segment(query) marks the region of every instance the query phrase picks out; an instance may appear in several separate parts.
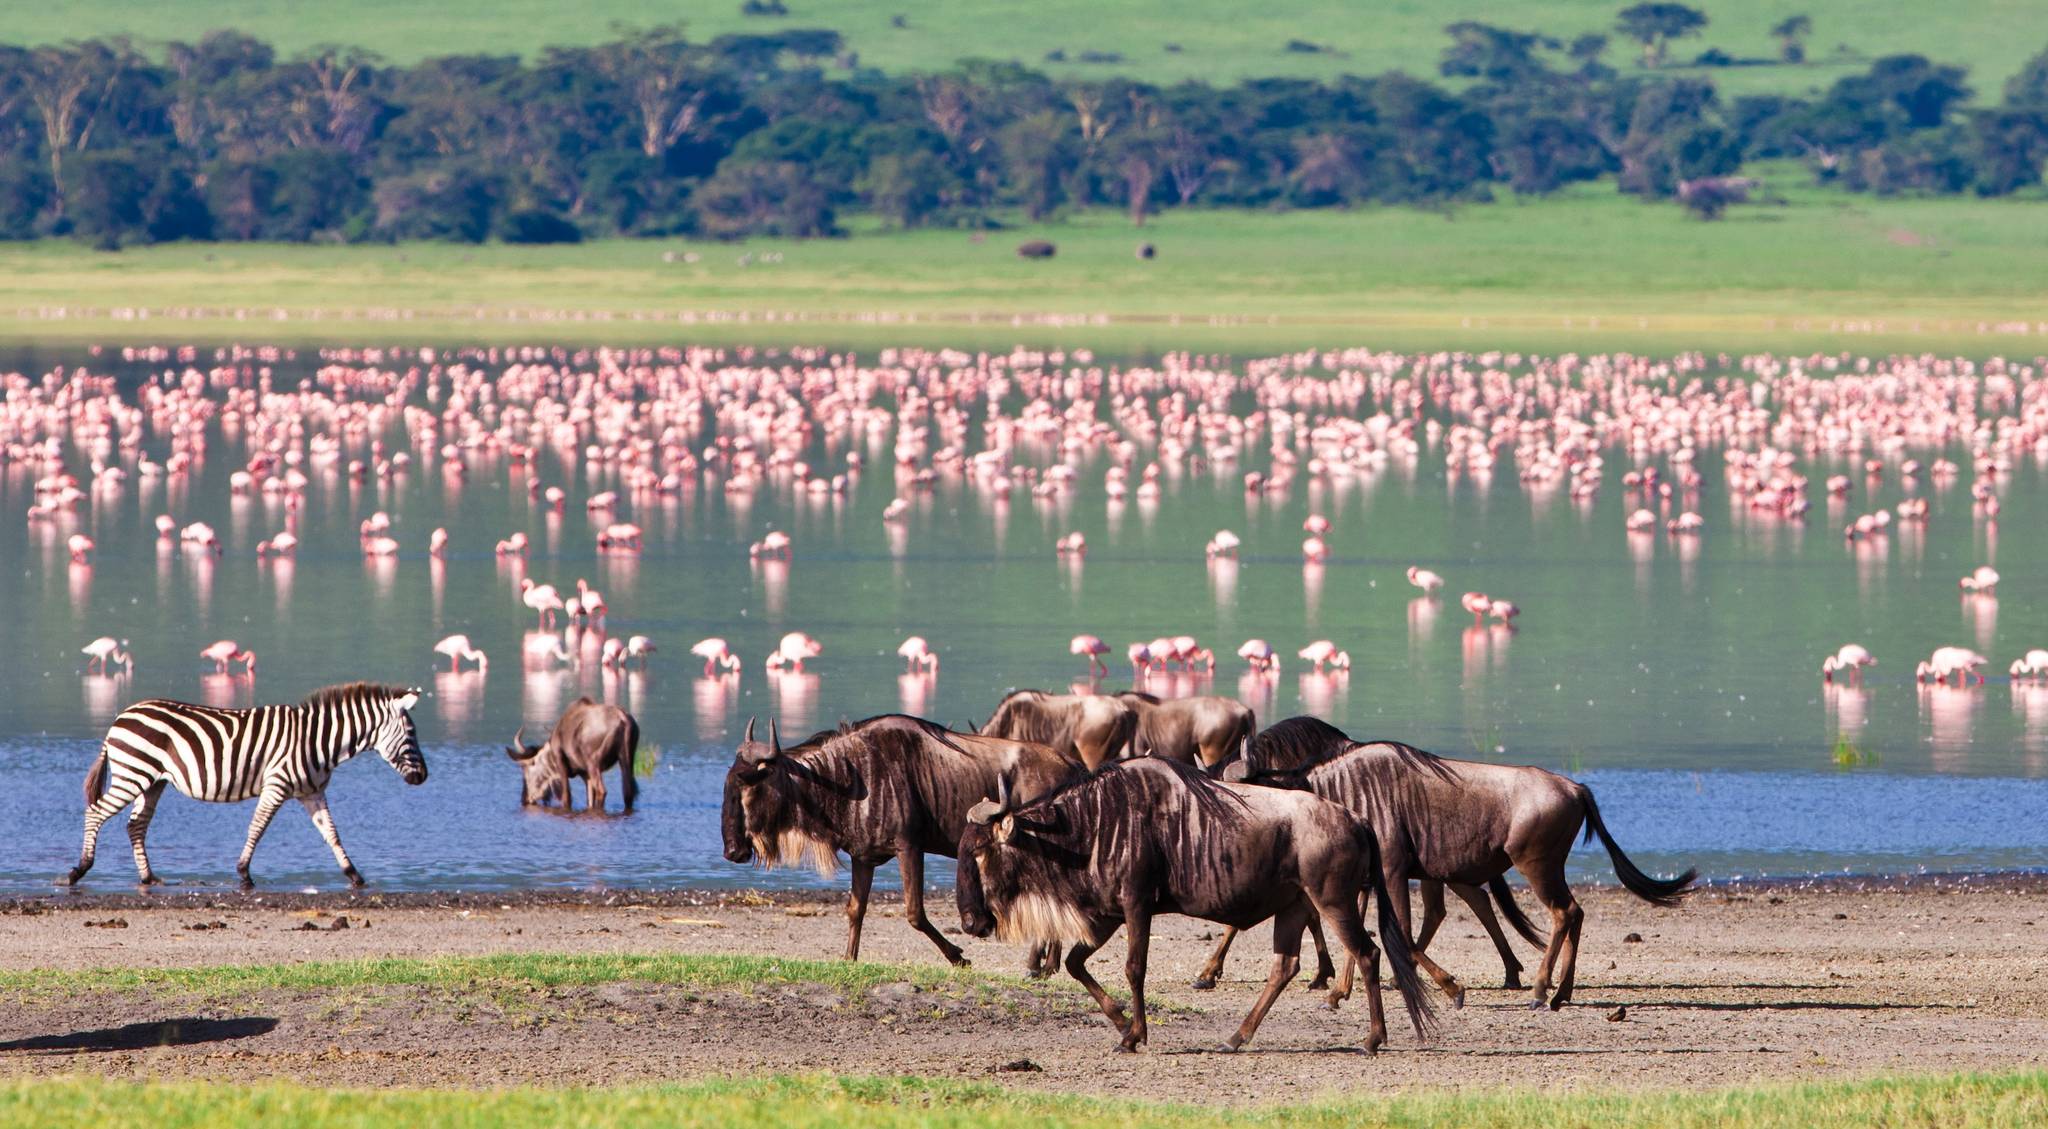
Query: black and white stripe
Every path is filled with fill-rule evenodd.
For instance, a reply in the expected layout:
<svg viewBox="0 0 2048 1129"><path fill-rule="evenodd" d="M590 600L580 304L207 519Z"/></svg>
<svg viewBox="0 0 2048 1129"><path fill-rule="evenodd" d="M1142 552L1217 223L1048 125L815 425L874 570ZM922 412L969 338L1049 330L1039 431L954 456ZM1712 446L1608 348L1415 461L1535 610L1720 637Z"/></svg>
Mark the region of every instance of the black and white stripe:
<svg viewBox="0 0 2048 1129"><path fill-rule="evenodd" d="M323 688L296 705L222 709L160 699L139 702L116 716L85 782L84 841L80 860L64 881L73 885L92 867L99 828L125 806L135 804L127 826L142 884L157 884L143 844L156 804L168 783L192 798L213 802L259 800L236 868L245 889L253 886L249 868L253 851L280 805L298 798L354 886L363 880L343 849L323 794L335 766L372 747L411 785L425 782L427 769L409 713L422 691L364 683Z"/></svg>

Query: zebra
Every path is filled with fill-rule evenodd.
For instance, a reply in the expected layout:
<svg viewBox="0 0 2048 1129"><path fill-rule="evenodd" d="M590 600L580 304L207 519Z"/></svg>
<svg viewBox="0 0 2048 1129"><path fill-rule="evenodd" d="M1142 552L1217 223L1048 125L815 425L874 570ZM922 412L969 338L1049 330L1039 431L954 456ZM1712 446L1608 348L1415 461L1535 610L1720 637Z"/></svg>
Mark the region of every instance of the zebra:
<svg viewBox="0 0 2048 1129"><path fill-rule="evenodd" d="M144 700L117 715L85 779L84 841L80 860L61 883L74 886L93 865L98 833L104 823L132 801L128 830L142 885L160 884L146 854L144 837L167 782L194 799L219 803L259 799L237 867L242 890L252 889L250 858L273 816L286 800L298 798L354 888L365 882L343 848L323 794L335 766L372 747L411 785L423 784L429 774L409 712L423 691L362 682L320 688L298 704L240 709L221 709L162 699Z"/></svg>

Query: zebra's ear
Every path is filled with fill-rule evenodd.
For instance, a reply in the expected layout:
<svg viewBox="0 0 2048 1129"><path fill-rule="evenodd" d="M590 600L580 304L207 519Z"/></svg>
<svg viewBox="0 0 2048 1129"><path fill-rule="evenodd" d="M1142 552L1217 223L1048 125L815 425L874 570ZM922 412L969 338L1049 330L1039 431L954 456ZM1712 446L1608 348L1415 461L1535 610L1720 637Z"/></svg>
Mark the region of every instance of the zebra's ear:
<svg viewBox="0 0 2048 1129"><path fill-rule="evenodd" d="M401 711L408 711L416 706L422 695L423 691L418 688L410 688L401 696L393 700L393 704Z"/></svg>

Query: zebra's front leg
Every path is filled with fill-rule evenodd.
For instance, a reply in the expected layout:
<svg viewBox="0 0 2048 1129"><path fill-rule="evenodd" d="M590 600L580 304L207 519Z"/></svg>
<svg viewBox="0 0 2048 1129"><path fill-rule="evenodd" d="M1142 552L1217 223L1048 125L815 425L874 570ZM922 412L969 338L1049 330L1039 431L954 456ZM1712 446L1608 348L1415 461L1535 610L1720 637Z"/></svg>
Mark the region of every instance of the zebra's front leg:
<svg viewBox="0 0 2048 1129"><path fill-rule="evenodd" d="M141 886L161 885L163 881L154 874L147 855L145 842L147 831L153 817L154 808L166 788L167 780L159 780L142 792L128 821L127 827L139 876L138 881Z"/></svg>
<svg viewBox="0 0 2048 1129"><path fill-rule="evenodd" d="M280 785L272 784L261 793L256 810L253 816L245 845L236 866L242 890L254 889L255 884L250 873L250 865L254 850L275 814L288 797L285 789Z"/></svg>
<svg viewBox="0 0 2048 1129"><path fill-rule="evenodd" d="M365 881L348 856L341 842L323 793L315 793L299 797L300 802L330 849L352 887L362 887Z"/></svg>

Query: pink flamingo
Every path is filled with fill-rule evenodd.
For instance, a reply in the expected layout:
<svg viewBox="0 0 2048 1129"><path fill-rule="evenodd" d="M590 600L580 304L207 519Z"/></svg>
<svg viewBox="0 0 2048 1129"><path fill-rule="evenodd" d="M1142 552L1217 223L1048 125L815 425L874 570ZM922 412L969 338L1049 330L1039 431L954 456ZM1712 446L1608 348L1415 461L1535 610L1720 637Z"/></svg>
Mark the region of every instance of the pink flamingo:
<svg viewBox="0 0 2048 1129"><path fill-rule="evenodd" d="M2028 651L2022 659L2015 660L2009 669L2009 673L2015 681L2023 679L2034 681L2048 676L2048 649L2034 649Z"/></svg>
<svg viewBox="0 0 2048 1129"><path fill-rule="evenodd" d="M1311 513L1303 523L1303 530L1319 538L1328 533L1332 527L1328 519L1321 514Z"/></svg>
<svg viewBox="0 0 2048 1129"><path fill-rule="evenodd" d="M1959 587L1967 593L1989 593L1994 591L2000 579L1999 573L1989 565L1979 567L1959 581Z"/></svg>
<svg viewBox="0 0 2048 1129"><path fill-rule="evenodd" d="M1087 544L1084 535L1078 531L1074 531L1056 540L1056 554L1063 556L1085 556L1087 549Z"/></svg>
<svg viewBox="0 0 2048 1129"><path fill-rule="evenodd" d="M737 672L741 665L740 660L730 652L725 639L713 637L700 640L691 647L690 653L705 659L703 674L710 677L717 668L727 672Z"/></svg>
<svg viewBox="0 0 2048 1129"><path fill-rule="evenodd" d="M757 558L769 557L787 560L791 555L791 540L788 534L781 531L771 531L765 535L761 541L753 543L749 549L750 557Z"/></svg>
<svg viewBox="0 0 2048 1129"><path fill-rule="evenodd" d="M1411 565L1407 570L1408 581L1427 595L1433 597L1438 590L1442 588L1444 581L1442 577L1432 571Z"/></svg>
<svg viewBox="0 0 2048 1129"><path fill-rule="evenodd" d="M1326 544L1321 536L1311 535L1302 542L1302 552L1305 561L1311 563L1321 563L1327 560L1328 552Z"/></svg>
<svg viewBox="0 0 2048 1129"><path fill-rule="evenodd" d="M97 662L100 673L105 673L109 662L121 664L125 670L133 671L132 657L128 651L128 640L111 637L101 637L89 642L81 651L88 656L86 669L89 673Z"/></svg>
<svg viewBox="0 0 2048 1129"><path fill-rule="evenodd" d="M1316 671L1322 671L1326 663L1333 670L1347 670L1351 667L1348 653L1338 649L1334 643L1328 640L1317 640L1300 650L1297 656L1309 662Z"/></svg>
<svg viewBox="0 0 2048 1129"><path fill-rule="evenodd" d="M72 534L67 540L67 547L71 561L78 563L89 563L91 555L96 547L93 539L81 534Z"/></svg>
<svg viewBox="0 0 2048 1129"><path fill-rule="evenodd" d="M1858 644L1850 643L1842 646L1837 653L1826 658L1821 666L1824 682L1832 683L1835 671L1846 670L1851 681L1859 684L1862 680L1861 667L1877 665L1877 661L1868 650Z"/></svg>
<svg viewBox="0 0 2048 1129"><path fill-rule="evenodd" d="M1261 673L1277 673L1280 668L1280 657L1273 647L1264 639L1250 639L1241 645L1236 654L1246 660L1252 670Z"/></svg>
<svg viewBox="0 0 2048 1129"><path fill-rule="evenodd" d="M200 652L200 657L215 664L216 671L223 673L230 672L232 664L241 663L249 674L254 675L256 668L256 656L253 651L241 649L233 640L222 640L209 645Z"/></svg>
<svg viewBox="0 0 2048 1129"><path fill-rule="evenodd" d="M1151 669L1156 661L1149 644L1142 642L1132 642L1127 649L1127 654L1135 675L1143 675Z"/></svg>
<svg viewBox="0 0 2048 1129"><path fill-rule="evenodd" d="M1240 540L1237 535L1228 530L1220 530L1210 539L1205 548L1206 555L1211 559L1228 556L1235 557L1240 545Z"/></svg>
<svg viewBox="0 0 2048 1129"><path fill-rule="evenodd" d="M584 612L595 620L601 621L609 608L600 592L590 587L584 579L579 578L577 582L578 595Z"/></svg>
<svg viewBox="0 0 2048 1129"><path fill-rule="evenodd" d="M788 666L797 672L803 672L805 659L817 657L822 651L822 644L803 632L792 632L783 636L777 648L768 657L765 664L766 669L772 671Z"/></svg>
<svg viewBox="0 0 2048 1129"><path fill-rule="evenodd" d="M154 522L160 540L170 540L176 538L178 526L175 520L169 514L157 515Z"/></svg>
<svg viewBox="0 0 2048 1129"><path fill-rule="evenodd" d="M1110 647L1098 636L1086 634L1074 636L1070 642L1070 654L1083 656L1087 659L1091 674L1108 675L1108 668L1099 657L1110 652Z"/></svg>
<svg viewBox="0 0 2048 1129"><path fill-rule="evenodd" d="M615 637L606 638L602 646L599 661L600 666L607 669L623 669L625 655L625 642Z"/></svg>
<svg viewBox="0 0 2048 1129"><path fill-rule="evenodd" d="M1185 670L1193 670L1196 663L1202 663L1205 669L1214 670L1214 660L1213 650L1200 646L1195 636L1183 635L1172 638L1173 657L1180 662Z"/></svg>
<svg viewBox="0 0 2048 1129"><path fill-rule="evenodd" d="M649 656L657 653L657 647L649 637L644 635L632 635L626 641L623 662L638 661L644 671L648 663Z"/></svg>
<svg viewBox="0 0 2048 1129"><path fill-rule="evenodd" d="M445 528L437 527L430 536L429 545L429 555L436 558L444 558L449 540L449 536Z"/></svg>
<svg viewBox="0 0 2048 1129"><path fill-rule="evenodd" d="M1489 603L1489 611L1499 623L1512 627L1512 622L1520 613L1519 607L1510 601L1491 599Z"/></svg>
<svg viewBox="0 0 2048 1129"><path fill-rule="evenodd" d="M542 630L551 627L556 614L565 610L565 606L553 585L537 585L529 578L521 578L522 603L539 614L539 626Z"/></svg>
<svg viewBox="0 0 2048 1129"><path fill-rule="evenodd" d="M256 554L261 558L293 556L298 545L298 538L289 531L282 531L272 538L257 542Z"/></svg>
<svg viewBox="0 0 2048 1129"><path fill-rule="evenodd" d="M1475 617L1475 626L1483 625L1485 616L1491 606L1492 602L1483 592L1466 592L1461 598L1461 606Z"/></svg>
<svg viewBox="0 0 2048 1129"><path fill-rule="evenodd" d="M498 556L525 556L529 545L529 540L525 532L515 532L507 538L497 542L495 550Z"/></svg>
<svg viewBox="0 0 2048 1129"><path fill-rule="evenodd" d="M1950 677L1957 678L1957 685L1967 685L1971 676L1975 675L1981 685L1985 678L1978 669L1989 661L1985 656L1961 647L1942 647L1933 652L1930 660L1919 663L1916 668L1916 681L1924 682L1931 676L1936 683L1946 683Z"/></svg>
<svg viewBox="0 0 2048 1129"><path fill-rule="evenodd" d="M911 636L902 643L897 650L898 655L906 659L909 671L914 672L921 669L936 673L939 667L939 657L931 651L925 639L921 636Z"/></svg>
<svg viewBox="0 0 2048 1129"><path fill-rule="evenodd" d="M474 648L466 634L453 634L436 643L433 649L439 655L447 656L453 670L459 670L465 662L474 662L479 670L487 669L487 657L482 651Z"/></svg>

